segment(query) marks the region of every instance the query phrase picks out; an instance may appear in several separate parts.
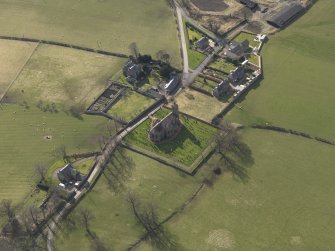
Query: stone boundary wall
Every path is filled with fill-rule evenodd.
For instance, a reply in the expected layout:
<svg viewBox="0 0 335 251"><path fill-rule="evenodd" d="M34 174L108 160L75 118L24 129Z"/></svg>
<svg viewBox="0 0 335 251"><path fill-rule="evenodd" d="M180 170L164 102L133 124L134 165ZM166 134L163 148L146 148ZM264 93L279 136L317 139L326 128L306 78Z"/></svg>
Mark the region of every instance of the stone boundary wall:
<svg viewBox="0 0 335 251"><path fill-rule="evenodd" d="M287 134L291 134L297 136L303 137L309 139L315 140L319 142L334 146L335 146L335 142L331 140L315 136L311 136L311 135L306 133L290 129L275 126L267 125L251 125L250 128L265 130L274 131ZM243 130L243 127L242 128Z"/></svg>
<svg viewBox="0 0 335 251"><path fill-rule="evenodd" d="M0 36L0 39L5 40L10 40L28 42L39 43L48 45L52 45L57 46L70 48L84 51L91 52L103 55L118 57L123 58L129 58L129 56L121 53L108 52L108 51L90 48L76 45L65 43L53 41L36 39L31 38L19 37L4 36Z"/></svg>

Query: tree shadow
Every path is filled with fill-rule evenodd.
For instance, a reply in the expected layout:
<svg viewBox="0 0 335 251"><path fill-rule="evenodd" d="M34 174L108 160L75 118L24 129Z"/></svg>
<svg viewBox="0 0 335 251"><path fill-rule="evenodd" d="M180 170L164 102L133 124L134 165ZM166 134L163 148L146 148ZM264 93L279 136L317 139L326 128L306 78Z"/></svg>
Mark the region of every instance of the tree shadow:
<svg viewBox="0 0 335 251"><path fill-rule="evenodd" d="M135 162L130 157L126 155L123 148L117 148L113 156L110 161L109 165L104 169L103 175L106 179L110 190L116 193L118 193L125 190L126 186L125 184L129 179L132 175L133 171L135 167Z"/></svg>
<svg viewBox="0 0 335 251"><path fill-rule="evenodd" d="M200 142L194 135L187 127L183 126L180 131L176 136L175 138L168 141L164 143L160 144L157 145L158 149L163 152L168 154L175 151L178 147L179 147L188 139L192 141L195 145L200 146Z"/></svg>
<svg viewBox="0 0 335 251"><path fill-rule="evenodd" d="M183 247L177 242L176 237L176 236L172 234L161 225L158 228L150 233L147 240L151 245L153 249L153 250L162 251L172 251L170 250L177 251L182 251Z"/></svg>

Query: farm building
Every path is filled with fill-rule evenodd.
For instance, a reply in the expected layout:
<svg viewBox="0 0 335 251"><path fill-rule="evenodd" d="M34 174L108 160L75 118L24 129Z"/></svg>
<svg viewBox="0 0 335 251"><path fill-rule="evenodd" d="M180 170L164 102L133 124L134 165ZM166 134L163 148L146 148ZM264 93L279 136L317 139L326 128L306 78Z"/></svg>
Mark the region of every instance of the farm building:
<svg viewBox="0 0 335 251"><path fill-rule="evenodd" d="M130 62L129 60L125 66L124 65L123 72L124 76L127 78L128 82L133 83L133 84L137 83L143 78L144 74L142 65L138 64L136 64L130 60Z"/></svg>
<svg viewBox="0 0 335 251"><path fill-rule="evenodd" d="M170 80L168 81L170 82L165 83L163 86L164 91L168 94L172 93L175 90L179 83L179 77L177 76L172 76Z"/></svg>
<svg viewBox="0 0 335 251"><path fill-rule="evenodd" d="M292 3L287 5L283 8L277 13L268 19L267 22L271 25L277 28L282 28L284 27L296 18L304 9L304 7L299 4L295 3Z"/></svg>
<svg viewBox="0 0 335 251"><path fill-rule="evenodd" d="M221 97L228 93L231 89L231 87L228 79L225 79L225 80L218 84L218 86L214 88L212 93L213 95L214 96L219 99Z"/></svg>
<svg viewBox="0 0 335 251"><path fill-rule="evenodd" d="M207 37L203 37L201 38L197 41L197 45L196 45L198 50L203 51L205 51L209 46L209 39Z"/></svg>
<svg viewBox="0 0 335 251"><path fill-rule="evenodd" d="M257 8L258 4L253 1L249 0L240 0L240 3L244 5L250 9L254 9Z"/></svg>
<svg viewBox="0 0 335 251"><path fill-rule="evenodd" d="M249 41L246 39L240 43L235 41L232 41L226 49L224 50L223 55L225 57L227 57L233 60L238 60L244 56L249 47Z"/></svg>

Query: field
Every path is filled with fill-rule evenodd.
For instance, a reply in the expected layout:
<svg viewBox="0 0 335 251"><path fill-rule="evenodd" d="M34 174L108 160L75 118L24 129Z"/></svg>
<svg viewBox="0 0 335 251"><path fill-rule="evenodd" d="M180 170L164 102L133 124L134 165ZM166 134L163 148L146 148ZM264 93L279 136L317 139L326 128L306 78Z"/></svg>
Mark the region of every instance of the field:
<svg viewBox="0 0 335 251"><path fill-rule="evenodd" d="M219 101L216 98L208 96L197 91L192 90L188 89L176 96L176 102L178 103L180 111L206 121L210 123L213 118L219 113L223 110L226 104Z"/></svg>
<svg viewBox="0 0 335 251"><path fill-rule="evenodd" d="M249 181L245 183L233 178L230 173L225 173L216 180L213 187L202 192L194 203L181 215L169 222L167 226L169 231L173 232L178 243L186 250L246 250L250 251L269 250L312 250L327 250L335 245L335 241L333 237L335 233L334 201L331 196L335 192L333 184L335 153L334 147L296 137L255 130L242 132L244 140L251 149L254 163L248 170ZM138 250L152 250L144 248Z"/></svg>
<svg viewBox="0 0 335 251"><path fill-rule="evenodd" d="M166 157L176 162L179 162L185 165L191 165L196 159L199 155L212 141L216 131L216 129L210 126L191 118L184 115L180 115L181 120L183 124L183 128L178 135L174 140L157 145L151 142L148 138L148 133L150 129L151 120L149 119L146 120L127 136L125 140L130 143L137 146L153 152Z"/></svg>
<svg viewBox="0 0 335 251"><path fill-rule="evenodd" d="M198 185L197 180L189 176L184 176L170 167L165 166L153 160L144 157L141 155L125 150L122 155L127 156L128 160L118 154L114 158L120 160L119 164L121 168L126 168L122 165L126 165L130 173L128 180L125 180L122 190L117 193L111 188L109 181L109 168L106 169L105 173L94 188L92 192L88 194L78 207L75 212L77 212L82 208L88 208L95 216L91 223L91 229L98 237L101 241L114 250L126 250L126 247L137 240L144 231L136 221L127 203L127 195L128 191L134 191L143 203L141 204L152 203L158 211L159 220L162 220L189 198ZM90 250L90 239L81 225L77 222L76 228L72 229L63 224L57 239L57 250Z"/></svg>
<svg viewBox="0 0 335 251"><path fill-rule="evenodd" d="M335 10L335 2L328 0L317 2L309 11L309 12L283 31L270 37L270 41L266 43L262 52L264 71L264 79L258 88L251 91L239 105L242 109L234 109L228 114L227 119L244 124L261 123L267 122L279 126L302 131L314 135L335 140L335 117L332 109L335 90L334 80L335 76L334 68L335 64L335 33L335 18L332 14Z"/></svg>
<svg viewBox="0 0 335 251"><path fill-rule="evenodd" d="M8 87L14 79L31 55L36 47L36 44L30 43L14 42L12 41L0 40L0 99Z"/></svg>
<svg viewBox="0 0 335 251"><path fill-rule="evenodd" d="M107 84L107 80L118 70L121 68L125 61L124 59L103 56L71 49L45 45L40 45L35 52L18 77L8 94L9 97L19 103L26 101L28 104L40 101L51 104L51 103L60 104L65 110L76 102L86 106L90 105L97 96L103 91Z"/></svg>
<svg viewBox="0 0 335 251"><path fill-rule="evenodd" d="M2 139L0 150L1 182L0 199L6 198L11 199L17 204L31 199L27 196L31 192L36 184L36 179L34 171L35 165L40 163L49 166L59 159L54 153L60 146L66 146L68 153L92 151L98 148L98 136L105 131L106 119L99 117L86 116L74 117L69 112L69 108L79 104L86 106L93 100L94 96L104 89L107 79L117 71L124 60L116 58L97 56L92 53L80 52L69 49L40 45L27 63L28 56L33 52L30 46L35 49L36 45L22 43L21 47L17 42L2 43L2 50L10 52L14 48L22 50L22 56L18 56L14 52L8 62L9 66L2 62L4 68L13 67L12 74L3 75L4 83L10 83L15 80L13 84L6 95L0 111L2 121L8 121L0 124L0 131ZM15 79L16 75L20 70L25 65L20 75ZM21 58L24 62L19 62Z"/></svg>
<svg viewBox="0 0 335 251"><path fill-rule="evenodd" d="M124 53L129 54L128 45L136 41L141 53L148 53L154 56L158 51L163 49L169 52L171 56L173 64L179 68L181 63L176 25L172 10L168 6L164 0L158 0L153 2L150 0L142 0L136 1L130 0L120 1L116 0L108 1L87 1L67 0L52 1L48 0L29 0L25 1L17 0L0 0L0 35L8 35L22 37L29 37L68 43L95 48L99 48L114 52Z"/></svg>
<svg viewBox="0 0 335 251"><path fill-rule="evenodd" d="M152 104L156 101L152 99L135 92L131 91L128 91L126 95L124 96L114 105L112 107L108 112L110 114L125 119L126 121L130 121L140 114L142 112Z"/></svg>

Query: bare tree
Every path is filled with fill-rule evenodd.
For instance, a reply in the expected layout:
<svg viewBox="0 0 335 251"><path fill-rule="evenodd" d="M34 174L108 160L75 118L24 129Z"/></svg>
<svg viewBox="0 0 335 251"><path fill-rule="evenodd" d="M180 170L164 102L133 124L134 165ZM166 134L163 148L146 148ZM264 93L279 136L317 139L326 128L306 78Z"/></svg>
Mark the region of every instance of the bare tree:
<svg viewBox="0 0 335 251"><path fill-rule="evenodd" d="M79 210L79 215L81 224L86 228L84 229L88 232L87 233L91 234L90 229L90 221L94 218L91 212L86 208L81 208L80 212Z"/></svg>
<svg viewBox="0 0 335 251"><path fill-rule="evenodd" d="M36 174L40 180L41 182L46 181L46 177L48 168L44 165L42 164L38 164L35 166L35 170Z"/></svg>
<svg viewBox="0 0 335 251"><path fill-rule="evenodd" d="M5 217L6 217L9 222L13 221L16 217L16 214L15 209L12 204L12 201L10 200L5 199L1 201L0 206L0 216Z"/></svg>
<svg viewBox="0 0 335 251"><path fill-rule="evenodd" d="M168 52L164 50L159 50L161 51L158 51L156 55L157 59L158 59L167 64L170 64L171 57L169 53Z"/></svg>
<svg viewBox="0 0 335 251"><path fill-rule="evenodd" d="M139 52L138 46L137 46L136 42L132 42L134 43L131 43L128 47L129 50L131 55L135 57L135 59L138 59L140 53Z"/></svg>

